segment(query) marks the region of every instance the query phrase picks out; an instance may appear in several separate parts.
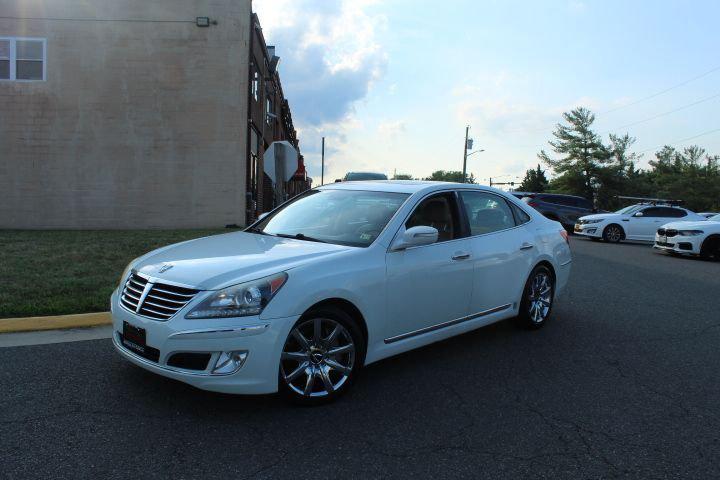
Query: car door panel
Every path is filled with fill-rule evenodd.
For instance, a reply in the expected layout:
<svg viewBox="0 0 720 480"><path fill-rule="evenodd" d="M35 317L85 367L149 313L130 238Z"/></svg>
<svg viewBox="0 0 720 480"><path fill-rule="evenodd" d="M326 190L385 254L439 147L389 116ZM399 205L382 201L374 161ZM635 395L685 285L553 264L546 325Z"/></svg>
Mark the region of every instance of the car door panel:
<svg viewBox="0 0 720 480"><path fill-rule="evenodd" d="M473 286L469 309L471 315L503 309L512 309L519 298L536 251L535 239L527 223L520 225L508 203L501 197L489 192L460 192L471 235L469 239L472 252L473 274Z"/></svg>
<svg viewBox="0 0 720 480"><path fill-rule="evenodd" d="M473 264L470 257L470 247L467 238L387 253L386 259L388 295L388 322L385 338L388 339L467 316L473 278Z"/></svg>
<svg viewBox="0 0 720 480"><path fill-rule="evenodd" d="M420 201L399 232L415 226L429 226L438 229L438 241L433 244L408 248L396 251L389 250L386 255L387 283L388 292L386 309L388 321L385 328L386 343L397 341L406 335L441 324L463 317L467 314L472 285L473 268L469 240L464 237L464 226L461 221L455 192L442 192L430 196Z"/></svg>

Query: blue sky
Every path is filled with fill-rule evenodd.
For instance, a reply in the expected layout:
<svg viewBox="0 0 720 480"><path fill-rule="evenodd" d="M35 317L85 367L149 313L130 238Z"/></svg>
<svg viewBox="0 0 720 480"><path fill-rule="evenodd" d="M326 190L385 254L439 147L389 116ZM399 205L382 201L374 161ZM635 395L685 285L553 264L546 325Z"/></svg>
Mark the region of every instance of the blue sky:
<svg viewBox="0 0 720 480"><path fill-rule="evenodd" d="M719 1L502 1L254 0L268 43L276 44L281 60L281 77L296 122L310 175L319 183L319 137L327 136L326 183L351 170L396 171L422 177L437 169L461 170L464 127L469 123L476 148L486 150L470 157L468 169L484 184L489 176L509 180L537 164L537 153L547 142L563 111L583 105L597 113L597 132L629 133L638 139L634 150L645 151L642 164L653 158L654 149L720 127L720 92L720 69L651 99L630 104L720 67L720 35L716 34L720 8ZM696 143L720 155L720 131L678 145ZM699 104L648 121L644 120L702 100Z"/></svg>

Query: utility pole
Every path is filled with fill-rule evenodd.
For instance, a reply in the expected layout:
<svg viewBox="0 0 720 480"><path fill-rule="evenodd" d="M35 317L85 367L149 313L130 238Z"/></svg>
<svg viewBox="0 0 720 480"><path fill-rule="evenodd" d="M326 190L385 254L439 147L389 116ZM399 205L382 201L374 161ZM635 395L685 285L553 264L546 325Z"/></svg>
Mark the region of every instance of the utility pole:
<svg viewBox="0 0 720 480"><path fill-rule="evenodd" d="M468 143L469 129L469 125L467 125L466 128L464 147L463 158L463 174L462 179L463 179L462 183L467 183L466 169L467 159L467 149Z"/></svg>
<svg viewBox="0 0 720 480"><path fill-rule="evenodd" d="M325 138L323 135L322 139L321 154L321 186L324 185L324 165L325 145Z"/></svg>

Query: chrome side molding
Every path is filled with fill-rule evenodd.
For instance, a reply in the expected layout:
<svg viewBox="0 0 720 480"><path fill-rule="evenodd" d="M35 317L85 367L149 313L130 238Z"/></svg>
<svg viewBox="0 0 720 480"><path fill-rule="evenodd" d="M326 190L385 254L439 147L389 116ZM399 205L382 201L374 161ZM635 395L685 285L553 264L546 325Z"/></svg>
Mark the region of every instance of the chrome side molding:
<svg viewBox="0 0 720 480"><path fill-rule="evenodd" d="M383 343L388 344L420 335L455 325L481 317L509 309L513 304L507 304L484 311L480 312L456 319L423 328L385 339Z"/></svg>

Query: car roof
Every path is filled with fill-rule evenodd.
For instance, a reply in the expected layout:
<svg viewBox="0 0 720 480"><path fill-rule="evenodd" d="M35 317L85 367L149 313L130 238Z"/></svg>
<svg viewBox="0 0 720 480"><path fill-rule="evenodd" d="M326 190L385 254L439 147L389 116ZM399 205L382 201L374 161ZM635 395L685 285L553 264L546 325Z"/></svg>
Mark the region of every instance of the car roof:
<svg viewBox="0 0 720 480"><path fill-rule="evenodd" d="M534 194L539 197L545 196L550 197L559 197L570 198L586 200L586 198L580 196L565 194L554 193L550 193L542 192L544 193L540 193Z"/></svg>
<svg viewBox="0 0 720 480"><path fill-rule="evenodd" d="M412 180L372 180L368 181L351 181L328 184L317 188L323 190L358 190L403 193L413 194L419 192L429 192L437 190L452 189L472 189L496 192L500 191L490 187L475 184L469 184L446 182Z"/></svg>

